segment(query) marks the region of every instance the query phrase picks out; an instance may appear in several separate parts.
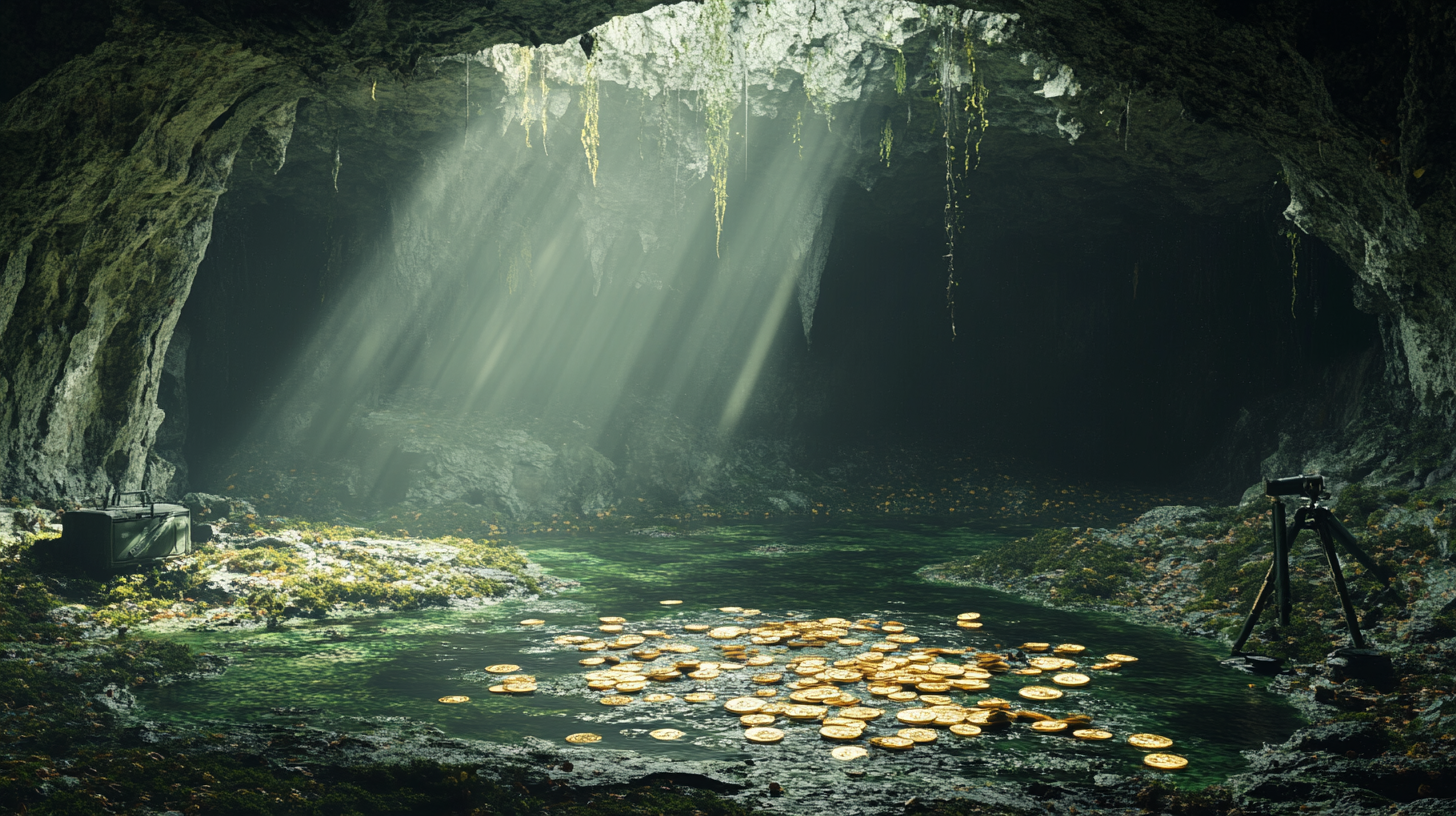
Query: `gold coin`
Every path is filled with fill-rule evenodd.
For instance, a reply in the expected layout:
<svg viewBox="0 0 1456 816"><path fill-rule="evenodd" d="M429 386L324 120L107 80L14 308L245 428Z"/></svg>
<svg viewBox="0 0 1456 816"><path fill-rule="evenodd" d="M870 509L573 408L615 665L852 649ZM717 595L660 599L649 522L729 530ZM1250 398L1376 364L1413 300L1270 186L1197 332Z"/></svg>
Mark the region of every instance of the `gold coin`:
<svg viewBox="0 0 1456 816"><path fill-rule="evenodd" d="M599 623L610 624L625 624L628 620L622 617L609 616L607 617L599 617L598 619Z"/></svg>
<svg viewBox="0 0 1456 816"><path fill-rule="evenodd" d="M963 667L949 663L937 663L926 668L929 673L948 678L961 676L965 674L965 670Z"/></svg>
<svg viewBox="0 0 1456 816"><path fill-rule="evenodd" d="M565 737L565 741L572 744L588 744L598 742L602 740L602 736L594 733L575 733Z"/></svg>
<svg viewBox="0 0 1456 816"><path fill-rule="evenodd" d="M666 644L661 647L662 651L677 653L691 653L699 651L697 647L686 644Z"/></svg>
<svg viewBox="0 0 1456 816"><path fill-rule="evenodd" d="M948 683L940 682L927 681L918 683L916 685L917 690L921 692L937 695L943 692L949 691L951 687Z"/></svg>
<svg viewBox="0 0 1456 816"><path fill-rule="evenodd" d="M1122 664L1137 662L1138 658L1124 654L1114 653L1112 654L1105 655L1106 660Z"/></svg>
<svg viewBox="0 0 1456 816"><path fill-rule="evenodd" d="M745 608L739 613L743 616L748 617L756 616L762 614L760 609Z"/></svg>
<svg viewBox="0 0 1456 816"><path fill-rule="evenodd" d="M838 644L844 646L858 646L863 645L864 641L852 638L839 638L837 641Z"/></svg>
<svg viewBox="0 0 1456 816"><path fill-rule="evenodd" d="M718 611L726 613L739 613L743 611L742 607L732 606L718 607Z"/></svg>
<svg viewBox="0 0 1456 816"><path fill-rule="evenodd" d="M640 634L650 637L669 637L668 633L662 630L657 630L643 630Z"/></svg>
<svg viewBox="0 0 1456 816"><path fill-rule="evenodd" d="M897 730L897 736L912 740L916 743L930 743L936 741L938 735L934 730L925 728L905 728Z"/></svg>
<svg viewBox="0 0 1456 816"><path fill-rule="evenodd" d="M778 692L772 689L761 689L754 692L754 696L769 698L777 696Z"/></svg>
<svg viewBox="0 0 1456 816"><path fill-rule="evenodd" d="M919 636L907 635L889 635L884 639L888 642L898 644L913 644L920 641Z"/></svg>
<svg viewBox="0 0 1456 816"><path fill-rule="evenodd" d="M1063 668L1062 658L1053 657L1039 657L1029 659L1027 662L1029 666L1042 670L1058 670Z"/></svg>
<svg viewBox="0 0 1456 816"><path fill-rule="evenodd" d="M592 652L601 651L607 648L607 643L600 641L591 641L578 646L579 651Z"/></svg>
<svg viewBox="0 0 1456 816"><path fill-rule="evenodd" d="M502 678L502 682L506 684L515 683L534 683L536 679L534 676L524 675L513 675Z"/></svg>
<svg viewBox="0 0 1456 816"><path fill-rule="evenodd" d="M709 631L712 627L705 624L688 624L683 627L685 631L697 633Z"/></svg>
<svg viewBox="0 0 1456 816"><path fill-rule="evenodd" d="M744 668L743 664L732 662L720 662L717 668L722 671L738 671Z"/></svg>
<svg viewBox="0 0 1456 816"><path fill-rule="evenodd" d="M716 699L716 694L711 692L697 692L684 695L683 699L687 702L696 703L710 702Z"/></svg>
<svg viewBox="0 0 1456 816"><path fill-rule="evenodd" d="M1121 669L1123 664L1113 661L1094 663L1091 667L1092 670L1103 671L1111 671Z"/></svg>
<svg viewBox="0 0 1456 816"><path fill-rule="evenodd" d="M957 627L965 629L977 629L982 628L983 624L977 621L957 621Z"/></svg>
<svg viewBox="0 0 1456 816"><path fill-rule="evenodd" d="M1042 652L1047 651L1050 647L1050 643L1040 642L1028 642L1021 645L1021 650L1028 652Z"/></svg>
<svg viewBox="0 0 1456 816"><path fill-rule="evenodd" d="M748 727L760 727L770 725L776 720L775 716L771 714L759 713L741 715L739 719L741 725Z"/></svg>
<svg viewBox="0 0 1456 816"><path fill-rule="evenodd" d="M1094 741L1098 741L1110 739L1113 735L1111 732L1101 729L1079 729L1073 731L1072 735L1079 739Z"/></svg>
<svg viewBox="0 0 1456 816"><path fill-rule="evenodd" d="M1053 648L1053 652L1057 654L1079 654L1085 651L1086 647L1084 645L1067 643L1058 645Z"/></svg>
<svg viewBox="0 0 1456 816"><path fill-rule="evenodd" d="M904 709L896 714L896 719L904 723L911 725L922 725L934 722L936 718L937 714L929 709L920 708Z"/></svg>
<svg viewBox="0 0 1456 816"><path fill-rule="evenodd" d="M760 655L752 657L745 661L748 666L758 667L774 664L774 657L767 655Z"/></svg>
<svg viewBox="0 0 1456 816"><path fill-rule="evenodd" d="M870 685L867 689L870 694L874 696L885 696L897 692L902 691L904 687L897 685Z"/></svg>
<svg viewBox="0 0 1456 816"><path fill-rule="evenodd" d="M1042 686L1027 686L1018 690L1019 696L1027 699L1043 701L1057 699L1063 696L1063 692L1058 689Z"/></svg>
<svg viewBox="0 0 1456 816"><path fill-rule="evenodd" d="M839 717L844 718L862 721L871 721L879 718L885 713L881 709L863 706L854 706L841 709L838 713Z"/></svg>
<svg viewBox="0 0 1456 816"><path fill-rule="evenodd" d="M980 679L967 679L955 678L948 682L952 687L964 691L983 691L989 689L989 684Z"/></svg>
<svg viewBox="0 0 1456 816"><path fill-rule="evenodd" d="M1181 756L1164 753L1152 753L1145 756L1143 760L1144 764L1160 770L1176 770L1184 768L1188 765L1188 760Z"/></svg>
<svg viewBox="0 0 1456 816"><path fill-rule="evenodd" d="M621 706L630 704L633 701L631 697L619 695L612 695L601 698L599 702L604 705L613 706Z"/></svg>
<svg viewBox="0 0 1456 816"><path fill-rule="evenodd" d="M890 750L906 750L914 747L915 742L909 738L898 736L882 736L870 738L870 743L874 746Z"/></svg>
<svg viewBox="0 0 1456 816"><path fill-rule="evenodd" d="M604 663L605 659L601 657L591 657L580 660L578 664L585 666L596 666Z"/></svg>
<svg viewBox="0 0 1456 816"><path fill-rule="evenodd" d="M1052 677L1052 682L1060 686L1076 688L1085 686L1090 683L1090 678L1084 674L1070 672L1058 674Z"/></svg>
<svg viewBox="0 0 1456 816"><path fill-rule="evenodd" d="M783 713L787 717L791 719L802 720L818 719L826 713L826 709L822 706L808 705L792 705L787 707Z"/></svg>
<svg viewBox="0 0 1456 816"><path fill-rule="evenodd" d="M730 712L741 715L758 712L763 708L765 704L763 700L752 697L740 697L730 699L724 704L724 708Z"/></svg>
<svg viewBox="0 0 1456 816"><path fill-rule="evenodd" d="M519 671L521 666L513 664L494 664L496 665L487 666L484 671L495 674L510 674Z"/></svg>
<svg viewBox="0 0 1456 816"><path fill-rule="evenodd" d="M537 690L537 685L533 683L507 683L503 686L508 693L529 693Z"/></svg>
<svg viewBox="0 0 1456 816"><path fill-rule="evenodd" d="M863 727L856 727L836 725L825 725L820 728L820 733L821 737L831 740L842 741L857 739L863 735Z"/></svg>
<svg viewBox="0 0 1456 816"><path fill-rule="evenodd" d="M745 629L735 626L712 628L708 633L709 638L724 640L734 639L747 633Z"/></svg>
<svg viewBox="0 0 1456 816"><path fill-rule="evenodd" d="M756 675L752 677L752 681L757 684L764 685L773 685L781 682L784 675L775 673L776 674L766 674Z"/></svg>
<svg viewBox="0 0 1456 816"><path fill-rule="evenodd" d="M456 704L468 702L470 699L468 696L454 695L442 697L437 701L446 704Z"/></svg>
<svg viewBox="0 0 1456 816"><path fill-rule="evenodd" d="M681 600L663 600L658 602L662 605L679 605L684 602Z"/></svg>
<svg viewBox="0 0 1456 816"><path fill-rule="evenodd" d="M982 733L981 729L976 725L968 723L958 723L949 727L950 732L960 736L977 736Z"/></svg>
<svg viewBox="0 0 1456 816"><path fill-rule="evenodd" d="M862 758L868 755L868 750L860 746L842 746L834 748L831 752L831 756L837 760L845 761L849 761Z"/></svg>
<svg viewBox="0 0 1456 816"><path fill-rule="evenodd" d="M961 723L965 720L966 716L965 712L957 711L943 711L938 713L933 721L936 726L948 726Z"/></svg>
<svg viewBox="0 0 1456 816"><path fill-rule="evenodd" d="M659 693L645 695L642 699L646 702L655 703L671 701L676 698L672 695Z"/></svg>
<svg viewBox="0 0 1456 816"><path fill-rule="evenodd" d="M808 689L796 691L789 698L797 702L810 703L822 702L840 696L840 689L833 687L817 687Z"/></svg>
<svg viewBox="0 0 1456 816"><path fill-rule="evenodd" d="M887 699L898 702L907 702L912 701L918 698L917 692L903 691L889 693L885 695Z"/></svg>
<svg viewBox="0 0 1456 816"><path fill-rule="evenodd" d="M964 621L973 621L981 619L981 613L973 612L965 612L967 613L962 613L957 616L957 620Z"/></svg>
<svg viewBox="0 0 1456 816"><path fill-rule="evenodd" d="M881 628L882 631L889 633L900 633L905 631L905 625L894 623L886 623Z"/></svg>
<svg viewBox="0 0 1456 816"><path fill-rule="evenodd" d="M687 677L697 680L711 680L720 677L720 672L715 669L699 669L698 671L690 672Z"/></svg>
<svg viewBox="0 0 1456 816"><path fill-rule="evenodd" d="M988 697L977 701L975 705L984 709L1010 709L1010 702L1002 698ZM1047 689L1050 691L1057 691L1054 689ZM1057 696L1061 696L1059 691Z"/></svg>
<svg viewBox="0 0 1456 816"><path fill-rule="evenodd" d="M686 734L679 730L667 728L650 731L649 735L654 738L660 740L678 740Z"/></svg>
<svg viewBox="0 0 1456 816"><path fill-rule="evenodd" d="M1128 744L1141 749L1152 750L1156 750L1170 747L1174 744L1172 739L1159 735L1144 733L1130 735L1127 740Z"/></svg>
<svg viewBox="0 0 1456 816"><path fill-rule="evenodd" d="M646 681L625 681L616 683L615 690L624 693L633 693L640 692L646 688Z"/></svg>
<svg viewBox="0 0 1456 816"><path fill-rule="evenodd" d="M822 726L837 725L858 728L866 726L864 721L838 716L828 717L820 721Z"/></svg>
<svg viewBox="0 0 1456 816"><path fill-rule="evenodd" d="M771 744L781 742L785 735L783 731L772 727L752 727L743 732L745 739L751 742L761 744Z"/></svg>
<svg viewBox="0 0 1456 816"><path fill-rule="evenodd" d="M491 685L488 690L492 693L501 694L508 693L503 685Z"/></svg>
<svg viewBox="0 0 1456 816"><path fill-rule="evenodd" d="M546 622L541 619L526 619L520 621L518 625L527 626L535 626L542 625Z"/></svg>
<svg viewBox="0 0 1456 816"><path fill-rule="evenodd" d="M1031 729L1039 733L1058 733L1066 730L1068 726L1063 722L1055 720L1044 720L1031 723Z"/></svg>
<svg viewBox="0 0 1456 816"><path fill-rule="evenodd" d="M603 624L598 627L600 631L607 633L619 633L624 630L624 626L620 624Z"/></svg>
<svg viewBox="0 0 1456 816"><path fill-rule="evenodd" d="M1010 673L1022 676L1036 676L1042 674L1043 670L1039 668L1026 668L1015 670Z"/></svg>

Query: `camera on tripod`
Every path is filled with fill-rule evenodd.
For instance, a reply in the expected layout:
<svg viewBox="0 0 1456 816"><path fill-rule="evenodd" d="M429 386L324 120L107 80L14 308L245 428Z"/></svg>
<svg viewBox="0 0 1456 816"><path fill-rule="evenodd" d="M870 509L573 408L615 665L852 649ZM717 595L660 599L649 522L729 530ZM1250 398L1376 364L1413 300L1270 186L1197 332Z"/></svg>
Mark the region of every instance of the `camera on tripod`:
<svg viewBox="0 0 1456 816"><path fill-rule="evenodd" d="M1272 501L1273 559L1259 593L1232 651L1239 656L1264 608L1273 595L1279 624L1286 627L1290 622L1292 607L1292 593L1290 584L1289 555L1295 539L1302 530L1315 530L1325 554L1353 647L1364 650L1366 646L1335 549L1335 540L1390 590L1391 578L1385 570L1360 548L1354 537L1321 502L1329 497L1322 475L1301 475L1265 480L1265 493ZM1286 526L1285 496L1300 496L1304 503L1296 511L1293 521Z"/></svg>

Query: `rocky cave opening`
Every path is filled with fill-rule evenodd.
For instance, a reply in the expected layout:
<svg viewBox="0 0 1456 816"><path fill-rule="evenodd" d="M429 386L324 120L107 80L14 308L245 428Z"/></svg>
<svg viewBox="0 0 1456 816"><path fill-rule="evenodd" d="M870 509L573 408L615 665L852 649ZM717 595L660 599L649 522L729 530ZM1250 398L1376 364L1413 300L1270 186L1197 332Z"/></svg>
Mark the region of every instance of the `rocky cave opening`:
<svg viewBox="0 0 1456 816"><path fill-rule="evenodd" d="M294 784L287 750L337 711L273 708L314 722L216 725L248 746L243 759L214 757L196 723L147 719L207 687L156 693L156 685L253 671L232 638L281 638L307 660L324 640L392 661L375 680L411 712L431 683L378 678L435 672L414 624L452 626L446 644L541 652L522 631L573 637L585 602L694 634L743 608L661 599L674 585L641 559L679 565L683 589L711 595L744 559L783 559L759 589L790 610L798 580L916 592L952 618L964 593L1001 590L1024 600L986 608L1088 638L1124 630L1179 666L1233 640L1266 569L1267 478L1315 472L1394 586L1345 562L1360 622L1336 614L1335 555L1298 550L1296 621L1255 617L1254 644L1285 666L1256 690L1270 740L1248 762L1191 750L1219 770L1200 793L1160 784L1088 753L1076 768L1009 759L1005 788L865 812L1033 812L1061 770L1076 809L1281 814L1301 801L1336 802L1351 813L1445 812L1453 723L1438 703L1456 673L1456 565L1448 539L1456 479L1455 191L1449 158L1456 115L1456 11L1440 3L961 1L930 6L887 0L461 3L96 0L66 15L34 6L3 12L20 36L3 73L0 310L0 560L12 597L2 601L7 710L47 710L44 727L0 725L8 789L39 813L101 790L104 774L62 774L84 759L116 777L143 742L185 770L194 805L211 775L272 774L257 790ZM500 737L429 753L437 732L389 725L352 748L328 741L313 767L336 781L423 758L387 795L461 796L484 808L538 794L593 811L607 794L656 813L659 793L620 793L657 767L610 768L601 790L561 777L591 754L536 745L554 775L506 780ZM67 513L121 490L140 490L190 511L196 548L131 574L75 576L57 564ZM748 812L785 793L779 782L716 756L682 772L691 812ZM984 641L964 666L1029 677L1037 649ZM883 605L853 625L936 632L933 619ZM1137 721L1089 698L1087 719L1128 731ZM581 691L542 663L544 697ZM508 698L476 666L447 676ZM840 574L811 563L824 547L844 547ZM1088 608L1114 614L1105 630L1074 628ZM1169 629L1201 639L1189 650L1160 639ZM1343 649L1355 625L1376 648Z"/></svg>

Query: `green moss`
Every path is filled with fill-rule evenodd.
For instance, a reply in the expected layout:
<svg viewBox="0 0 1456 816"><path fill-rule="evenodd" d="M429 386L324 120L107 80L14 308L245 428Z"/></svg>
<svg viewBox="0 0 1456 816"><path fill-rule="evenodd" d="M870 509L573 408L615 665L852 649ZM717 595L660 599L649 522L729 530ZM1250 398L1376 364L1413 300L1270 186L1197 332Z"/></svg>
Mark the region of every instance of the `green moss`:
<svg viewBox="0 0 1456 816"><path fill-rule="evenodd" d="M1051 583L1053 602L1060 604L1093 602L1112 599L1125 590L1129 580L1137 571L1130 550L1111 545L1093 537L1064 528L1040 531L1029 537L1017 539L966 560L940 566L937 570L948 577L979 581L1012 580L1035 574L1060 573ZM1158 552L1157 548L1149 548L1148 556Z"/></svg>

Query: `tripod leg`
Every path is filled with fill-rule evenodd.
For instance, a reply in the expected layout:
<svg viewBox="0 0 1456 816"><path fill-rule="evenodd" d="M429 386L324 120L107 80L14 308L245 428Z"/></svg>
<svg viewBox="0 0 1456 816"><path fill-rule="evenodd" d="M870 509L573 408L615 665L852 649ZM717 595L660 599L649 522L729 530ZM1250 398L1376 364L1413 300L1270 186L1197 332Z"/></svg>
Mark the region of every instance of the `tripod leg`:
<svg viewBox="0 0 1456 816"><path fill-rule="evenodd" d="M1296 512L1294 522L1286 526L1286 511L1282 502L1276 499L1273 508L1274 554L1274 573L1278 619L1280 626L1287 626L1290 622L1292 607L1292 595L1289 570L1289 559L1294 541L1304 521L1307 508L1300 507Z"/></svg>
<svg viewBox="0 0 1456 816"><path fill-rule="evenodd" d="M1359 622L1349 596L1348 590L1338 560L1330 532L1326 525L1317 523L1316 528L1329 564L1333 580L1351 636L1351 641L1356 648L1365 649L1366 645L1359 628Z"/></svg>
<svg viewBox="0 0 1456 816"><path fill-rule="evenodd" d="M1274 583L1274 565L1271 563L1255 601L1239 635L1232 647L1232 652L1236 655L1242 651L1270 597L1273 593Z"/></svg>
<svg viewBox="0 0 1456 816"><path fill-rule="evenodd" d="M1323 510L1323 517L1327 522L1333 536L1342 544L1346 551L1354 557L1382 582L1386 587L1390 588L1392 577L1375 560L1360 548L1355 538L1343 524L1328 510Z"/></svg>

